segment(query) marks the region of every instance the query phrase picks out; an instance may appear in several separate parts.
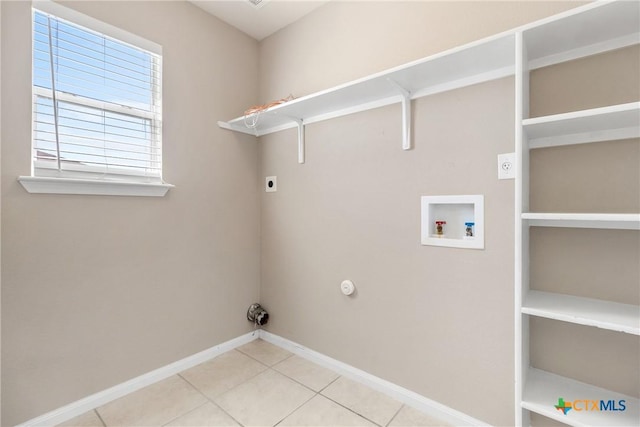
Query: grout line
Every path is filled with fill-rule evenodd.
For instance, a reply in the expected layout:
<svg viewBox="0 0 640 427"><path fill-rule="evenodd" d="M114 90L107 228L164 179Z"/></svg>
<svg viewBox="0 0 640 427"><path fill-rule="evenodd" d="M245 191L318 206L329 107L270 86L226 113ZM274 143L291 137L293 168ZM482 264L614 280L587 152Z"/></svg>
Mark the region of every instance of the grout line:
<svg viewBox="0 0 640 427"><path fill-rule="evenodd" d="M268 365L250 354L243 351L239 347L233 350L235 350L244 355L258 362L267 367L268 368L243 382L243 383L248 381L260 374L270 370L304 387L315 394L288 413L273 426L276 426L283 422L288 417L298 410L319 394L319 391L314 390L284 373L274 369L275 366L293 357L296 354L286 351L290 354L281 360L277 361L272 365ZM221 409L242 426L242 424L221 408ZM279 348L279 347L265 341L269 345ZM239 387L239 384L233 388ZM229 389L226 393L233 389Z"/></svg>
<svg viewBox="0 0 640 427"><path fill-rule="evenodd" d="M400 407L388 422L387 421L386 427L389 427L391 423L397 416L400 412L406 405L402 404Z"/></svg>
<svg viewBox="0 0 640 427"><path fill-rule="evenodd" d="M333 402L350 412L370 422L374 425L379 427L383 427L381 425L362 414L357 412L353 409L348 407L343 404L328 397L329 396L321 395L324 397L332 402Z"/></svg>
<svg viewBox="0 0 640 427"><path fill-rule="evenodd" d="M295 354L290 352L290 354L288 356L281 360L275 363L271 366L269 367L271 368L284 362L287 360L288 360L294 356L295 356Z"/></svg>
<svg viewBox="0 0 640 427"><path fill-rule="evenodd" d="M201 407L205 405L209 400L205 394L186 379L180 374L185 371L181 371L175 375L182 380L195 391L205 399L205 402L179 415L173 419L163 424L163 426L165 426L170 423L183 416L192 412Z"/></svg>
<svg viewBox="0 0 640 427"><path fill-rule="evenodd" d="M316 394L319 394L322 390L335 381L335 379L333 380L319 391L316 390L310 387L285 373L279 371L273 367L268 368L272 370L276 373L282 375L288 379L289 379L302 386Z"/></svg>
<svg viewBox="0 0 640 427"><path fill-rule="evenodd" d="M334 379L331 381L324 387L319 391L318 390L319 395L321 393L334 383L343 376L338 374L338 376ZM336 374L338 373L330 369L330 371L336 373Z"/></svg>
<svg viewBox="0 0 640 427"><path fill-rule="evenodd" d="M284 421L287 418L298 410L303 406L305 405L317 395L317 393L315 393L315 394L301 404L285 416L275 424L274 423L274 427L278 425Z"/></svg>
<svg viewBox="0 0 640 427"><path fill-rule="evenodd" d="M270 366L254 357L249 354L245 353L238 349L234 349L233 351L236 351L241 354L252 359L253 360L268 368L270 368Z"/></svg>
<svg viewBox="0 0 640 427"><path fill-rule="evenodd" d="M182 372L185 372L183 371L180 372L175 375L177 376L187 383L190 386L197 392L201 395L206 399L208 400L207 396L199 389L193 384L183 376L182 377Z"/></svg>
<svg viewBox="0 0 640 427"><path fill-rule="evenodd" d="M239 352L240 354L248 357L265 367L262 371L258 372L252 376L230 388L219 394L225 394L248 381L263 373L267 371L270 367L259 361L245 354L246 353ZM187 370L185 370L176 374L186 381L199 392L208 399L215 403L212 399L209 399L205 393L201 391L198 387L193 384L186 378L181 374ZM238 349L232 349L216 357L216 358L225 354L232 353L230 352L235 351ZM215 358L208 361L202 363L207 363L216 359ZM188 369L192 369L202 364L193 367Z"/></svg>
<svg viewBox="0 0 640 427"><path fill-rule="evenodd" d="M352 413L364 419L373 423L374 425L382 427L378 423L374 421L346 406L337 401L334 400L327 396L321 393L343 376L339 375L318 391L314 390L302 383L284 373L278 371L271 366L270 369L282 375L303 386L316 394L289 414L277 423L276 426L279 424L305 404L315 397L319 395L337 404ZM389 422L393 419L404 405L401 405ZM328 369L328 370L337 374L334 370ZM272 366L276 366L276 364Z"/></svg>
<svg viewBox="0 0 640 427"><path fill-rule="evenodd" d="M375 426L382 427L381 425L374 421L370 419L364 415L357 412L353 409L349 407L346 406L340 402L335 400L328 396L323 394L321 394L321 396L333 402L347 410L374 424ZM341 376L337 378L328 385L325 389L330 385L343 376Z"/></svg>
<svg viewBox="0 0 640 427"><path fill-rule="evenodd" d="M211 398L203 392L186 378L181 374L185 371L182 371L175 375L179 376L190 385L203 396L209 402L213 404L228 416L241 427L244 427L244 425L223 408L212 398ZM244 355L266 367L267 368L261 371L241 382L219 394L218 397L223 395L233 390L243 384L251 380L261 374L267 371L270 367L251 357L242 352L238 351L239 354ZM236 351L238 349L232 349L218 356Z"/></svg>
<svg viewBox="0 0 640 427"><path fill-rule="evenodd" d="M161 425L164 426L165 426L176 420L181 417L186 415L200 408L208 403L208 401L205 401L200 405L186 412L179 415L163 424Z"/></svg>
<svg viewBox="0 0 640 427"><path fill-rule="evenodd" d="M300 385L313 392L314 393L319 393L315 390L314 390L302 383L293 378L290 377L284 373L281 372L271 367L272 368L268 368L271 370L275 373L283 376L287 379L288 379L294 382L299 385Z"/></svg>
<svg viewBox="0 0 640 427"><path fill-rule="evenodd" d="M252 355L241 350L240 351L240 347L233 349L241 353L246 356L251 358L256 361L270 368L294 356L294 354L275 345L262 340L263 341L268 344L279 349L286 351L290 354L289 355L281 360L280 360L276 362L272 365L268 365L268 364L258 359ZM258 338L256 341L261 339L262 338Z"/></svg>
<svg viewBox="0 0 640 427"><path fill-rule="evenodd" d="M201 394L206 400L202 405L198 406L198 408L205 405L205 404L210 403L214 405L227 415L233 420L240 426L244 426L242 423L230 414L223 408L219 405L211 398L201 391L193 384L186 379L187 378L182 377L181 373L177 373L182 378ZM243 382L220 394L220 396L234 389L238 386L251 379L255 377L255 376ZM264 370L260 373L265 372ZM195 407L193 410L197 409Z"/></svg>
<svg viewBox="0 0 640 427"><path fill-rule="evenodd" d="M99 419L103 425L105 427L107 427L107 425L106 423L101 416L98 411L98 408L96 408L92 411L94 411Z"/></svg>
<svg viewBox="0 0 640 427"><path fill-rule="evenodd" d="M244 424L243 424L229 413L223 408L215 402L211 400L209 400L209 401L222 411L222 412L228 416L235 422L236 422L239 426L244 427Z"/></svg>

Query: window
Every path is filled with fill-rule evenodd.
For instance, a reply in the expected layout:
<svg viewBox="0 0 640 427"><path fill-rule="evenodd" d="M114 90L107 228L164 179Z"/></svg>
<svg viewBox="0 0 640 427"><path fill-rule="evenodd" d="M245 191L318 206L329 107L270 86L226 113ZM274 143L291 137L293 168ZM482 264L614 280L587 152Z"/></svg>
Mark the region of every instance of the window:
<svg viewBox="0 0 640 427"><path fill-rule="evenodd" d="M143 42L154 50L139 47L132 43L75 23L46 11L33 9L33 95L32 178L40 178L25 181L54 185L79 183L85 189L93 183L103 189L96 192L104 195L104 183L122 189L122 184L131 184L138 187L161 186L165 191L171 186L162 182L162 164L161 63L160 48L147 41ZM71 15L78 16L83 21L133 39L137 37L71 11ZM96 194L92 190L82 194Z"/></svg>

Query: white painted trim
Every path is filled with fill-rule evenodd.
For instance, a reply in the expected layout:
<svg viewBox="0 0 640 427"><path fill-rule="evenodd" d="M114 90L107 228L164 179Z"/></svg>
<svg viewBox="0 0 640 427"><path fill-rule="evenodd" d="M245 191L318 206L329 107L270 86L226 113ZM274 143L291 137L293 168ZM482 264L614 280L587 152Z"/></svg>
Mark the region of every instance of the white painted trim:
<svg viewBox="0 0 640 427"><path fill-rule="evenodd" d="M46 426L57 425L128 394L160 381L192 367L212 359L226 352L259 338L258 331L253 331L172 363L112 387L79 400L18 425L17 427Z"/></svg>
<svg viewBox="0 0 640 427"><path fill-rule="evenodd" d="M174 188L173 185L165 183L147 183L81 179L21 176L17 179L29 193L36 194L63 194L86 195L140 196L150 196L161 197L165 196L169 189Z"/></svg>
<svg viewBox="0 0 640 427"><path fill-rule="evenodd" d="M434 417L457 426L489 426L489 424L409 390L347 364L315 351L289 340L264 330L259 330L259 336L263 340L287 350L299 356L336 372L345 377L363 384Z"/></svg>
<svg viewBox="0 0 640 427"><path fill-rule="evenodd" d="M104 34L115 39L129 44L137 48L141 48L158 55L162 55L162 46L159 44L135 34L76 11L50 0L34 0L32 4L33 8L45 13L50 14L97 32Z"/></svg>
<svg viewBox="0 0 640 427"><path fill-rule="evenodd" d="M525 204L528 204L528 194L522 190L527 187L528 165L528 150L523 150L526 143L526 135L522 125L523 121L529 114L529 72L526 46L523 34L520 30L515 34L516 38L515 49L515 78L514 133L516 160L515 172L514 211L515 220L514 225L514 404L515 410L514 425L518 427L529 425L529 415L520 407L524 386L523 346L528 345L523 340L523 332L528 324L524 324L521 311L523 289L527 286L522 280L527 274L527 258L523 250L527 239L522 220L522 214Z"/></svg>

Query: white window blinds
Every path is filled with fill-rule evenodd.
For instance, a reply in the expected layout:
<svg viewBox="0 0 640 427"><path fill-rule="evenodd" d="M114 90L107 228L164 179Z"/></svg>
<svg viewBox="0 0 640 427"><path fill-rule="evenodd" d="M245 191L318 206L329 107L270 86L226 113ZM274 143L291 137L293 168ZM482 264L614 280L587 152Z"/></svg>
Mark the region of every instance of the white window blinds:
<svg viewBox="0 0 640 427"><path fill-rule="evenodd" d="M40 11L33 10L33 176L118 180L153 183L162 181L161 124L161 56Z"/></svg>

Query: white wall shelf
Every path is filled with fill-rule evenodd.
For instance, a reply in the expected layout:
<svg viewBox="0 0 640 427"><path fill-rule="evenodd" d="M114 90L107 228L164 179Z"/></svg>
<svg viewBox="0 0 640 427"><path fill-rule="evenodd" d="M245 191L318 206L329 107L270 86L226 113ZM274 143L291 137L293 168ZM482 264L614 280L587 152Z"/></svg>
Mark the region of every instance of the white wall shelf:
<svg viewBox="0 0 640 427"><path fill-rule="evenodd" d="M633 305L567 295L531 290L525 295L521 313L535 316L606 329L640 336L640 307Z"/></svg>
<svg viewBox="0 0 640 427"><path fill-rule="evenodd" d="M484 249L484 195L454 195L452 196L421 196L421 245L476 249ZM440 220L446 221L442 235L438 235L436 229L436 222ZM466 224L473 221L473 237L466 236Z"/></svg>
<svg viewBox="0 0 640 427"><path fill-rule="evenodd" d="M410 63L272 107L260 113L255 127L246 127L244 115L228 121L218 121L219 128L260 136L291 128L298 127L298 162L304 164L304 125L396 103L402 103L402 148L407 151L412 147L411 134L411 100L433 94L513 75L516 67L516 38L523 34L528 57L527 69L532 69L635 44L640 40L640 5L633 1L597 2L573 9L564 13L427 57Z"/></svg>
<svg viewBox="0 0 640 427"><path fill-rule="evenodd" d="M521 406L526 409L563 423L573 426L601 426L606 427L629 426L637 426L640 416L638 399L630 396L614 392L530 367L528 371ZM590 399L595 400L615 400L617 407L620 400L625 400L626 411L606 411L570 410L566 415L554 407L560 397L567 401Z"/></svg>
<svg viewBox="0 0 640 427"><path fill-rule="evenodd" d="M555 146L615 140L640 137L640 102L630 103L548 116L527 119L523 120L524 129L528 138L530 149Z"/></svg>
<svg viewBox="0 0 640 427"><path fill-rule="evenodd" d="M227 121L219 121L218 125L222 128L258 136L341 116L397 103L402 103L402 148L406 150L411 149L411 100L424 96L512 75L514 71L514 34L504 33L450 50L339 86L277 105L260 113L255 127L246 127L244 116ZM299 154L299 162L304 163L304 156ZM299 145L303 137L299 131ZM256 118L251 115L251 122Z"/></svg>
<svg viewBox="0 0 640 427"><path fill-rule="evenodd" d="M583 228L617 229L640 230L640 214L617 214L589 213L523 213L522 218L529 226L550 227Z"/></svg>
<svg viewBox="0 0 640 427"><path fill-rule="evenodd" d="M501 35L479 41L424 58L416 61L332 88L277 105L261 113L256 128L246 128L243 116L224 122L217 122L222 127L237 131L260 136L297 126L293 119L301 119L306 124L312 123L393 103L400 103L403 97L400 87L409 93L411 99L508 75L513 74L514 54L513 34Z"/></svg>

